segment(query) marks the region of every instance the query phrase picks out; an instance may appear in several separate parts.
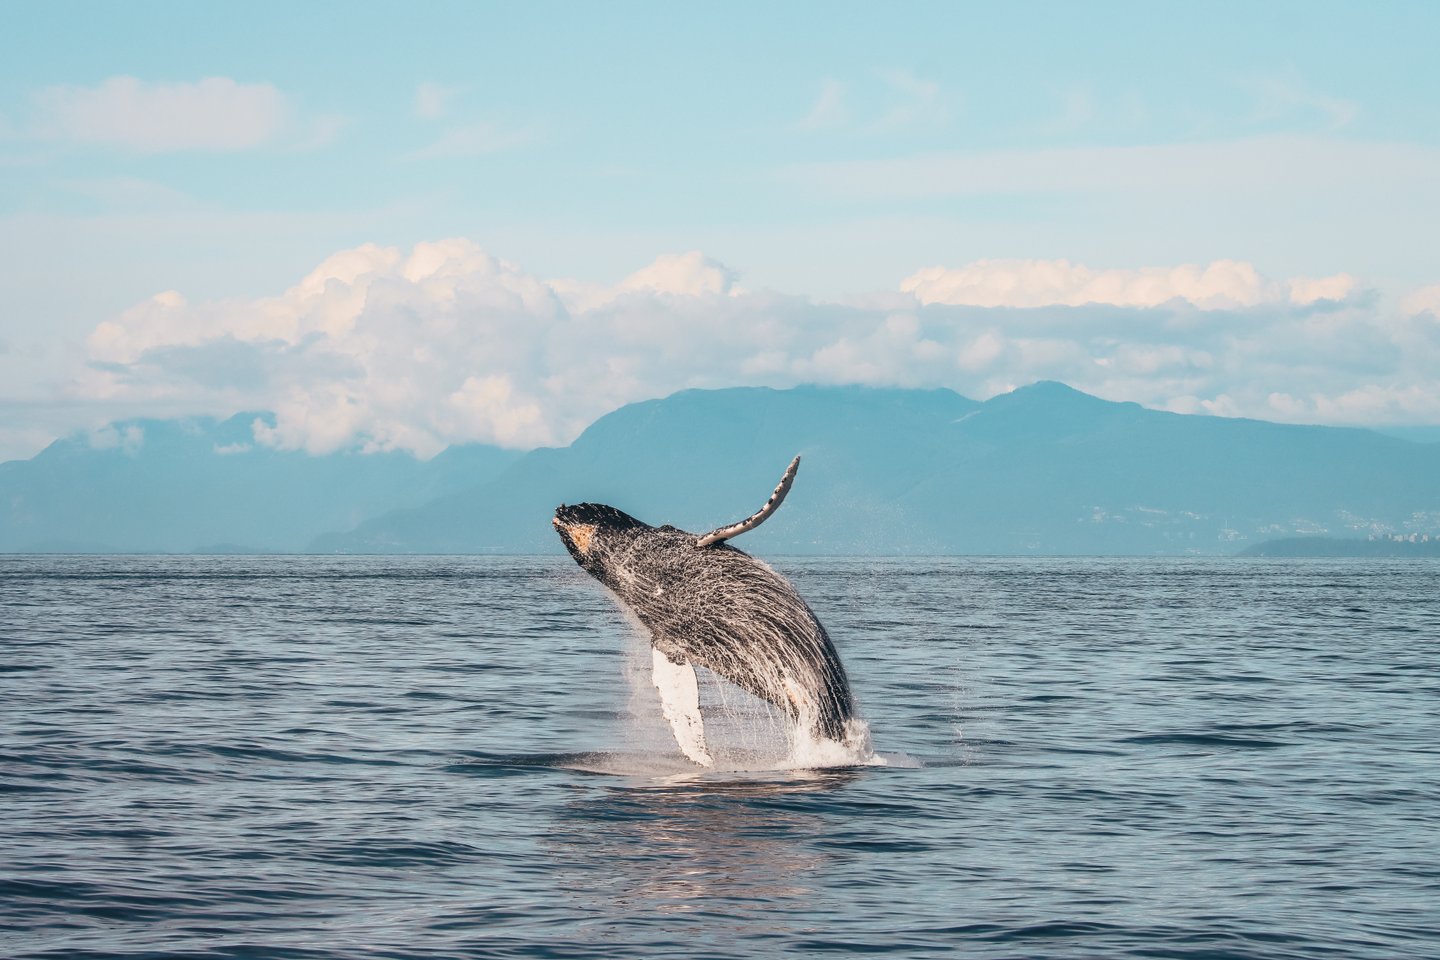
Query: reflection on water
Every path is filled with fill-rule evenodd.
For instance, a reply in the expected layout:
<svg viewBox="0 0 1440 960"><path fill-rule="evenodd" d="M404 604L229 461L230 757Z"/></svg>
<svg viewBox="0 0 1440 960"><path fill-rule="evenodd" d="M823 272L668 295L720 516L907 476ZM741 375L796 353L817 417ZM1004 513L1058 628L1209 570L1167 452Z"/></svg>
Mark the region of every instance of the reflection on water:
<svg viewBox="0 0 1440 960"><path fill-rule="evenodd" d="M812 809L786 802L787 798L832 792L862 775L854 769L829 769L720 780L693 774L677 774L659 781L606 787L602 791L573 800L556 811L548 842L554 861L574 868L570 878L579 909L626 922L645 922L672 915L703 913L724 902L739 910L730 919L751 935L757 933L753 913L764 913L769 933L786 932L787 902L798 913L811 907L810 897L824 884L822 873L836 855L818 848L814 841L826 833L824 818ZM606 863L607 871L593 870L595 862Z"/></svg>

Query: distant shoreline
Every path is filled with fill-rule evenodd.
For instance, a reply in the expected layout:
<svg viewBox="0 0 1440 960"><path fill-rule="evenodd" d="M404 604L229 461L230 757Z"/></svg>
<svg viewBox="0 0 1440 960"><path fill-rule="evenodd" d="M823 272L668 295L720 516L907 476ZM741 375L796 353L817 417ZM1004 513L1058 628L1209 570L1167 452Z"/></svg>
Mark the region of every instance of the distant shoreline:
<svg viewBox="0 0 1440 960"><path fill-rule="evenodd" d="M1406 540L1310 537L1299 537L1273 540L1251 546L1235 555L1242 558L1388 558L1411 557L1440 557L1440 539L1413 542Z"/></svg>
<svg viewBox="0 0 1440 960"><path fill-rule="evenodd" d="M1314 537L1303 537L1265 541L1235 553L931 553L922 554L829 552L825 553L763 552L767 560L848 560L857 561L891 559L1062 560L1190 560L1350 558L1440 558L1440 539L1426 542L1388 541ZM418 559L425 558L564 559L563 552L482 551L466 552L338 552L250 550L144 551L64 549L30 549L26 550L0 550L0 559L29 557L72 558L263 558L355 559L374 558Z"/></svg>

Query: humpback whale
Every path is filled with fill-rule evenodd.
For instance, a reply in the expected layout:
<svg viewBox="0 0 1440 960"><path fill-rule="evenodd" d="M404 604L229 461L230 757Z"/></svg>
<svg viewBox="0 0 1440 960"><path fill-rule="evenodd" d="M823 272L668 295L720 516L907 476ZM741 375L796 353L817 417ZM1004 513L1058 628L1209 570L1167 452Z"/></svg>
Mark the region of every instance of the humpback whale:
<svg viewBox="0 0 1440 960"><path fill-rule="evenodd" d="M589 503L559 506L551 523L578 566L601 582L648 632L652 648L653 680L661 695L662 710L683 753L699 765L714 766L704 735L695 667L700 666L788 713L799 729L815 739L856 746L867 740L863 724L856 722L854 703L844 668L825 629L792 585L768 566L729 544L729 540L758 526L778 509L793 484L800 458L795 456L766 504L746 519L699 536L670 525L652 526L608 505Z"/></svg>

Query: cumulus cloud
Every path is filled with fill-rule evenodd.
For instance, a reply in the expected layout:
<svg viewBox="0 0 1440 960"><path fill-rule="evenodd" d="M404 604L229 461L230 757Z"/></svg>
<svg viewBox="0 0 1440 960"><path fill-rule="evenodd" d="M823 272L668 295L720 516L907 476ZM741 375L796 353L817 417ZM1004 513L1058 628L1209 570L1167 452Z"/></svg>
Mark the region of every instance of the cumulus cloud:
<svg viewBox="0 0 1440 960"><path fill-rule="evenodd" d="M401 249L370 245L335 253L287 291L258 300L192 302L177 292L160 293L96 328L86 344L90 361L76 382L77 397L117 407L145 405L214 411L272 410L275 418L254 424L255 443L321 452L338 449L409 450L425 457L454 442L480 441L520 447L567 442L596 417L625 403L692 387L834 383L953 388L980 399L1038 379L1058 379L1100 396L1183 412L1332 423L1440 422L1440 322L1429 312L1386 311L1347 277L1270 281L1248 264L1224 261L1206 266L1097 271L1065 263L997 261L919 272L899 291L837 303L739 288L734 270L698 252L663 256L612 285L542 279L460 238Z"/></svg>
<svg viewBox="0 0 1440 960"><path fill-rule="evenodd" d="M1132 307L1152 307L1178 300L1203 309L1249 307L1269 303L1311 304L1320 301L1345 301L1361 291L1355 278L1342 274L1318 279L1298 278L1283 282L1265 279L1248 263L1223 260L1204 265L1096 270L1064 260L980 260L957 268L927 267L902 281L902 289L915 295L921 302L971 306L1028 308L1059 305L1079 306L1093 303Z"/></svg>
<svg viewBox="0 0 1440 960"><path fill-rule="evenodd" d="M1423 287L1414 291L1402 300L1401 306L1403 313L1412 316L1427 312L1440 318L1440 284Z"/></svg>
<svg viewBox="0 0 1440 960"><path fill-rule="evenodd" d="M612 285L560 279L549 281L549 285L571 311L582 312L609 305L626 295L667 295L671 297L708 297L739 294L743 292L736 284L736 274L732 269L698 251L662 255L650 264Z"/></svg>
<svg viewBox="0 0 1440 960"><path fill-rule="evenodd" d="M503 152L525 145L534 139L534 131L527 129L506 127L483 121L478 121L449 129L431 143L406 155L408 159L416 160L477 157Z"/></svg>
<svg viewBox="0 0 1440 960"><path fill-rule="evenodd" d="M414 111L417 117L429 120L439 119L447 114L451 101L458 92L457 88L449 87L431 82L421 82L416 89L414 104Z"/></svg>
<svg viewBox="0 0 1440 960"><path fill-rule="evenodd" d="M115 76L95 86L55 86L39 91L34 100L40 116L35 134L44 139L119 146L147 153L178 151L236 151L255 147L274 140L286 126L291 112L284 94L268 83L241 83L226 77L209 77L193 83L148 83L131 76Z"/></svg>
<svg viewBox="0 0 1440 960"><path fill-rule="evenodd" d="M663 255L646 267L629 276L618 285L619 290L625 292L645 291L690 296L722 295L730 293L734 285L735 275L731 269L697 251L681 255Z"/></svg>

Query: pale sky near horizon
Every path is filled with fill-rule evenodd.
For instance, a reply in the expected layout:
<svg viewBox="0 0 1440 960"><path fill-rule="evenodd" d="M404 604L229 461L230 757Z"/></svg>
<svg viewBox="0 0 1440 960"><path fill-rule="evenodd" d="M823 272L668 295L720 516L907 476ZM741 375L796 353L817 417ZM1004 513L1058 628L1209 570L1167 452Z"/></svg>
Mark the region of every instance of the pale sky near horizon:
<svg viewBox="0 0 1440 960"><path fill-rule="evenodd" d="M255 441L323 451L351 445L429 454L451 442L558 443L613 406L689 387L812 382L951 387L979 399L1035 379L1059 379L1100 396L1174 410L1314 423L1440 425L1440 65L1440 6L1432 3L772 4L5 4L0 67L0 460L31 455L57 436L122 418L276 410L277 426Z"/></svg>

